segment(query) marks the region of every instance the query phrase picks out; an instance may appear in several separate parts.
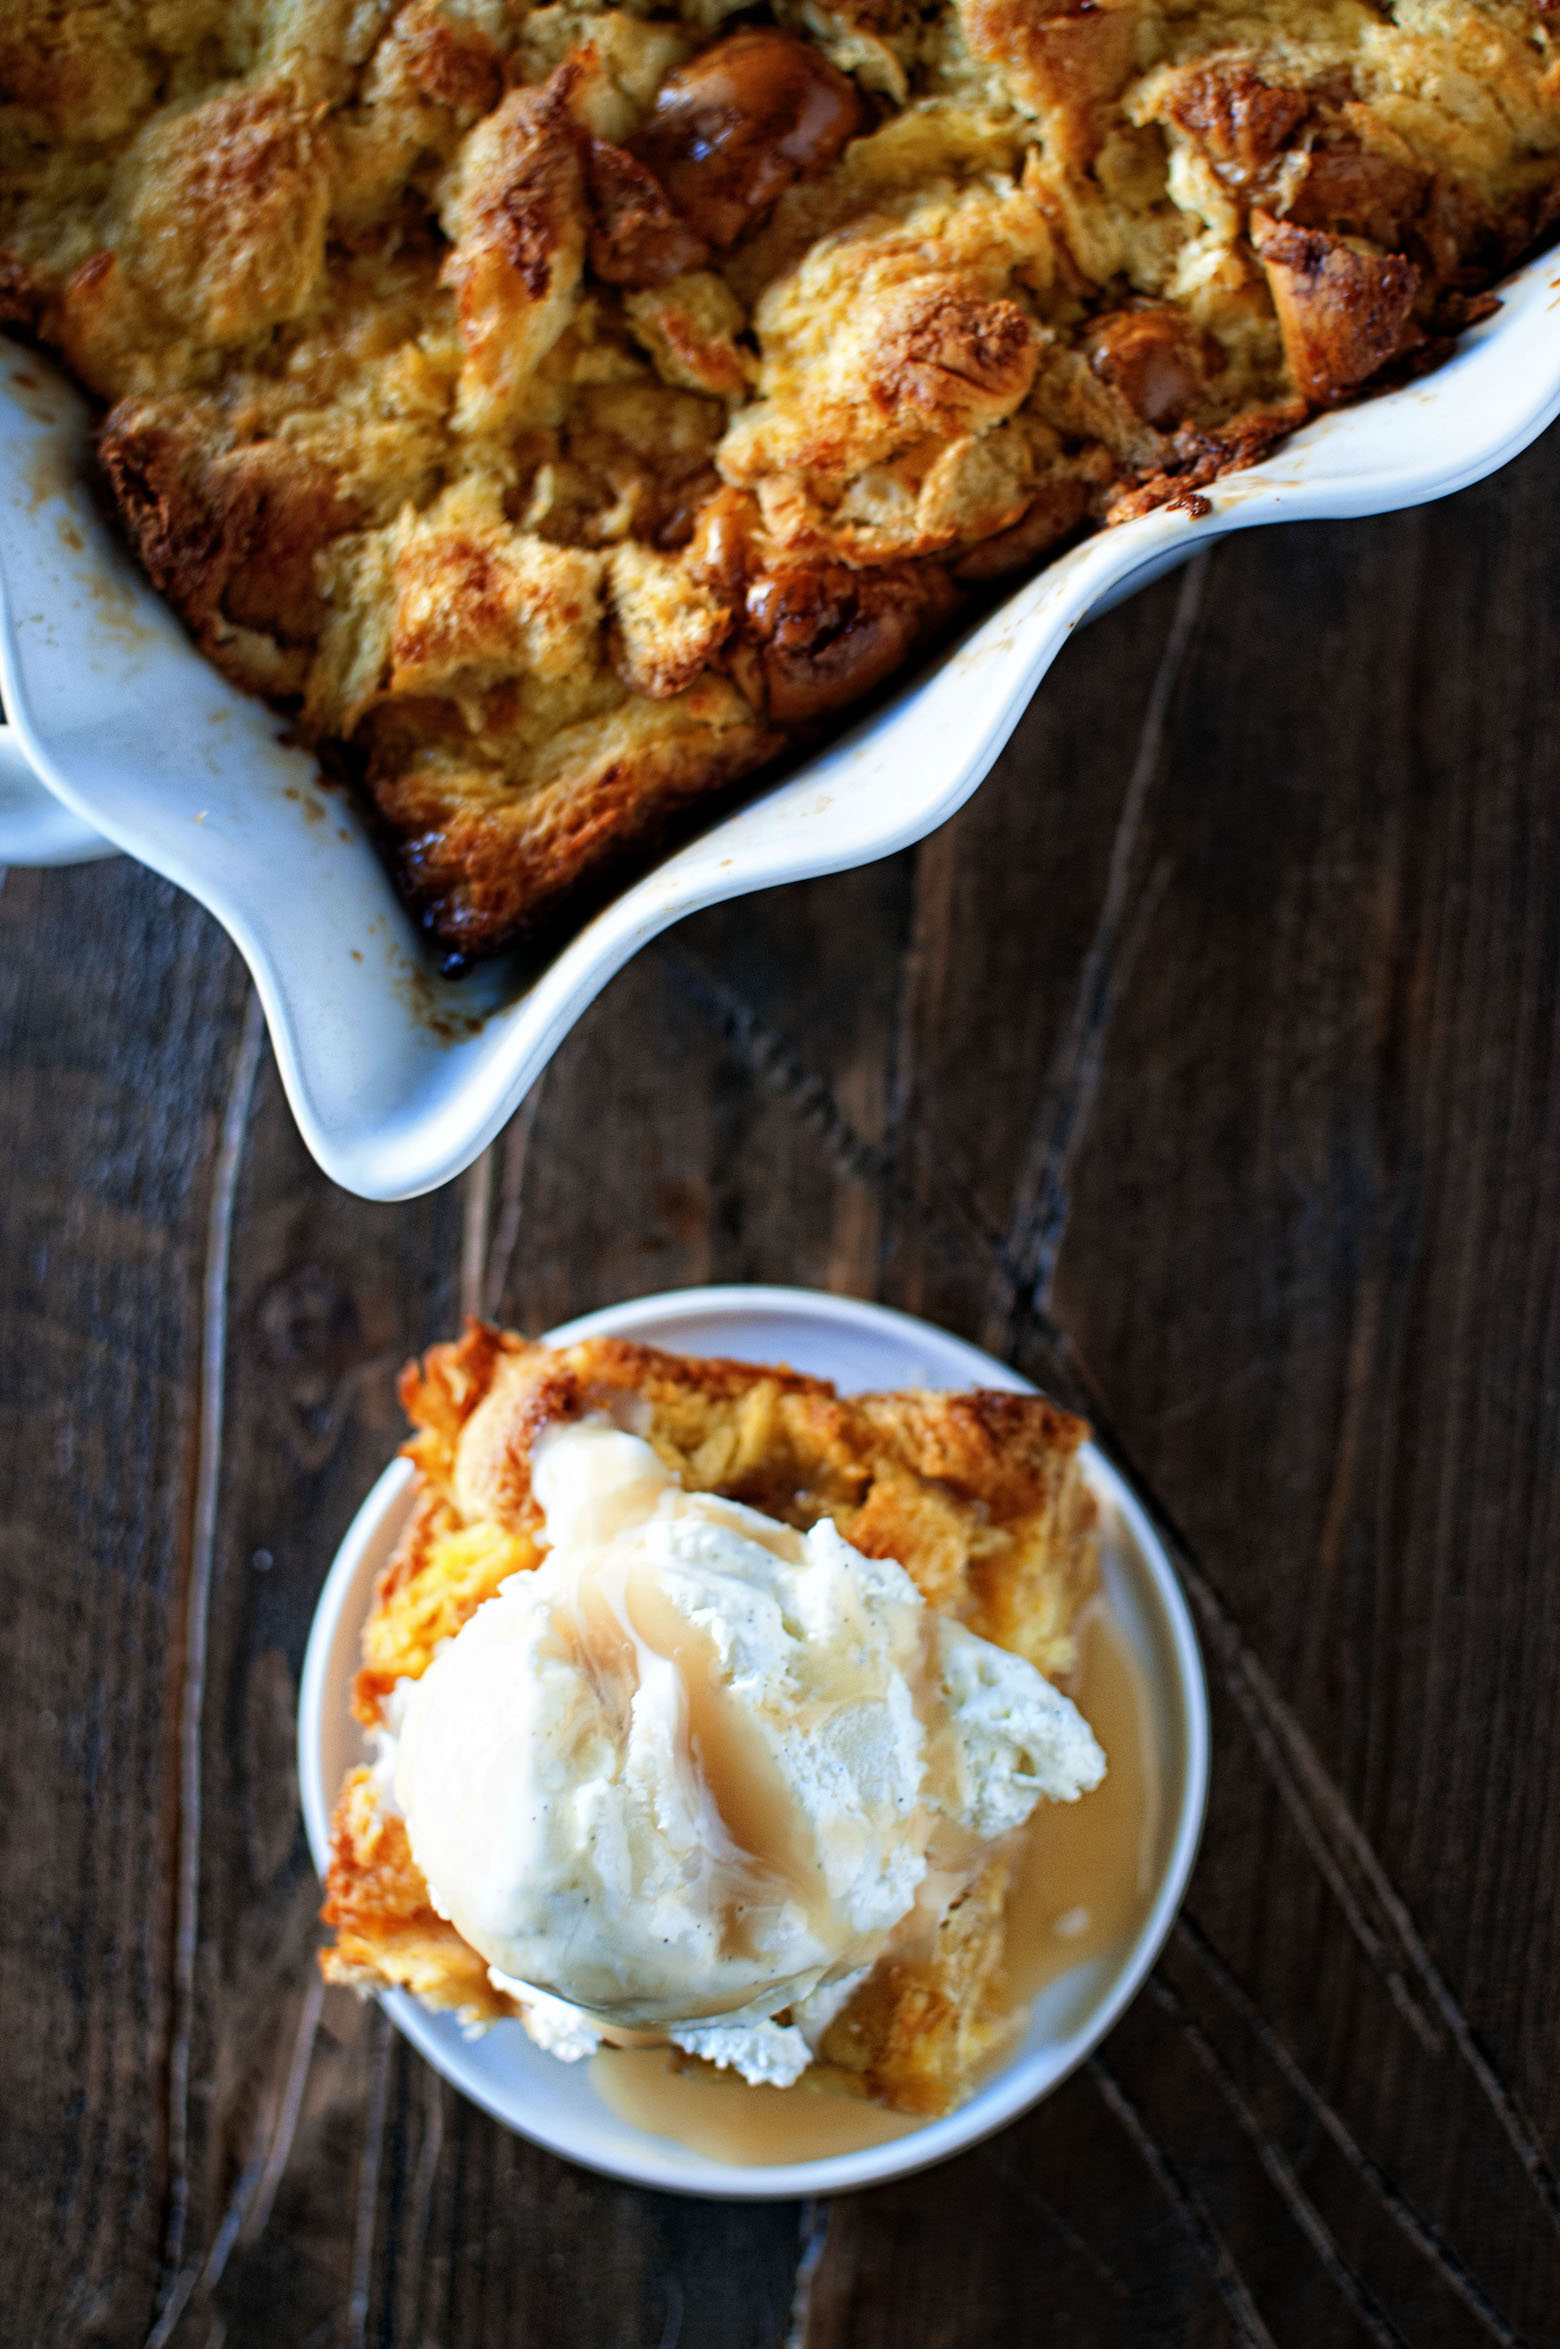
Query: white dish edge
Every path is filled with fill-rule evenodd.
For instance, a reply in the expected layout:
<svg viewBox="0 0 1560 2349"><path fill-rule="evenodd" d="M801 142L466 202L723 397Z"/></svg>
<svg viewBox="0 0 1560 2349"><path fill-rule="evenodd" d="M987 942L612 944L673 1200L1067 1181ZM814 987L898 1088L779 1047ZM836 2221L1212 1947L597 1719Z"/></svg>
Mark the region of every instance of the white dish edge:
<svg viewBox="0 0 1560 2349"><path fill-rule="evenodd" d="M30 354L0 340L0 516L11 510L0 536L0 682L29 764L79 821L190 890L226 925L250 964L271 1029L283 1081L307 1145L343 1186L376 1200L415 1196L456 1176L504 1126L582 1010L643 943L688 913L735 896L849 868L908 846L951 816L987 774L1060 646L1085 619L1229 531L1272 522L1375 514L1453 493L1514 457L1560 410L1560 266L1552 253L1530 263L1506 284L1502 312L1469 333L1447 365L1418 383L1315 420L1258 467L1209 486L1204 518L1166 508L1087 541L1024 583L948 658L834 745L679 849L590 920L516 995L502 964L451 987L439 979L356 820L337 805L323 826L309 810L312 762L278 745L275 720L215 677L105 530L89 499L43 481L40 435L4 384ZM225 722L237 760L201 762L198 718ZM149 664L161 682L131 750L125 744ZM478 1033L429 1037L428 1003L446 1023L486 1013ZM164 718L192 747L174 762L159 737ZM50 532L68 525L88 551L69 557ZM126 642L126 611L143 639L140 651Z"/></svg>

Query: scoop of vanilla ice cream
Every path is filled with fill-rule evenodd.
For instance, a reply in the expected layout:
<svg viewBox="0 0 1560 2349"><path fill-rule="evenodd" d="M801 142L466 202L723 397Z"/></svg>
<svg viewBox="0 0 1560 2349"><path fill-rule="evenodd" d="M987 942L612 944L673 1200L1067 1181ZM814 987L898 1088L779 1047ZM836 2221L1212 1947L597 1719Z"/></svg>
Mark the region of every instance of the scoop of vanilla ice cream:
<svg viewBox="0 0 1560 2349"><path fill-rule="evenodd" d="M542 1993L616 2029L719 2028L721 2041L869 1964L915 1901L939 1835L974 1845L1020 1825L1042 1792L1068 1799L1099 1780L1105 1760L1077 1710L1026 1663L934 1614L899 1565L858 1554L826 1520L804 1535L741 1505L685 1490L644 1441L589 1420L543 1434L533 1453L533 1489L545 1517L549 1555L475 1612L408 1694L395 1765L395 1795L433 1900L510 1988Z"/></svg>

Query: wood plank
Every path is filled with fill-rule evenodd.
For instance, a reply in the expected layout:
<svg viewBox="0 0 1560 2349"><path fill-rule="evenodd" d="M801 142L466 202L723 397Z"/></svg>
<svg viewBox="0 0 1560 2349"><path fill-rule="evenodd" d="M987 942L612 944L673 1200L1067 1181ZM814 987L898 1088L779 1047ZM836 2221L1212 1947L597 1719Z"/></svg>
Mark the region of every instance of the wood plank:
<svg viewBox="0 0 1560 2349"><path fill-rule="evenodd" d="M458 1188L399 1208L372 1207L333 1188L306 1155L268 1062L246 1121L231 1237L221 1494L215 1529L202 1794L206 1815L200 1905L200 1993L191 2135L191 2259L232 2235L220 2274L206 2266L195 2287L188 2325L199 2325L208 2302L235 2341L306 2337L351 2301L361 2231L357 2181L383 2048L383 2029L345 1993L319 2000L314 1967L319 1889L297 1815L295 1691L321 1575L364 1493L403 1433L393 1384L403 1359L456 1318L461 1212ZM300 2189L307 2214L308 2260L278 2262L274 2237Z"/></svg>
<svg viewBox="0 0 1560 2349"><path fill-rule="evenodd" d="M7 2017L0 2102L0 2268L13 2340L139 2340L151 2323L167 2225L166 2163L177 1821L169 1715L177 1716L198 1420L201 1262L211 1153L242 1007L242 977L220 931L173 888L115 862L61 875L8 874L0 898L0 1188L6 1207L0 1271L6 1441L0 1447L0 1562L8 1636L0 1646L0 1762L8 1833L7 1898L0 1906L0 2005Z"/></svg>

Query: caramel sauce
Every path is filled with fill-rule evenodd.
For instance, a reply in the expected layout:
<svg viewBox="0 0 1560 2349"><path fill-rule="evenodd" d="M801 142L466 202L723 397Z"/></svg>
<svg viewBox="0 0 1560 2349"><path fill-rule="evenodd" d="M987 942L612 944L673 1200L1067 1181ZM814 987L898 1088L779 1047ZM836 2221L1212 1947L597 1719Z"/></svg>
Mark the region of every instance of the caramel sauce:
<svg viewBox="0 0 1560 2349"><path fill-rule="evenodd" d="M710 1870L711 1905L721 1919L727 1955L752 1955L753 1927L762 1913L795 1900L817 1932L826 1929L830 1911L827 1884L806 1839L787 1785L754 1726L726 1689L714 1641L673 1607L651 1573L631 1570L620 1578L600 1569L581 1575L571 1608L554 1609L553 1633L580 1661L621 1741L626 1739L631 1707L642 1688L658 1696L670 1715L677 1761L691 1809L705 1816L704 1847Z"/></svg>
<svg viewBox="0 0 1560 2349"><path fill-rule="evenodd" d="M845 2091L817 2067L794 2087L750 2086L732 2074L674 2070L665 2050L602 2049L590 2062L591 2083L619 2118L654 2135L670 2138L713 2160L748 2166L811 2161L880 2144L910 2133L923 2124L920 2116L896 2113Z"/></svg>
<svg viewBox="0 0 1560 2349"><path fill-rule="evenodd" d="M1147 1689L1131 1648L1103 1604L1095 1604L1080 1625L1079 1666L1070 1692L1107 1753L1108 1771L1101 1785L1072 1804L1041 1802L1025 1830L1006 1915L1006 1965L1017 2035L1020 2013L1044 1987L1077 1965L1108 1952L1132 1937L1148 1905L1157 1873L1162 1799L1151 1741L1152 1719ZM628 2124L676 2141L711 2159L747 2166L816 2160L889 2142L924 2125L923 2117L894 2112L850 2092L849 2076L818 2065L793 2088L751 2087L732 2074L673 2068L679 2060L662 2047L607 2048L591 2059L590 2080L609 2107Z"/></svg>
<svg viewBox="0 0 1560 2349"><path fill-rule="evenodd" d="M1103 1783L1073 1804L1041 1802L1027 1827L1006 1914L1006 1966L1013 2002L1024 2005L1071 1967L1116 1948L1133 1934L1151 1898L1157 1870L1162 1800L1151 1736L1151 1711L1141 1670L1122 1632L1102 1604L1094 1604L1080 1623L1080 1658L1072 1694L1108 1757Z"/></svg>
<svg viewBox="0 0 1560 2349"><path fill-rule="evenodd" d="M679 1613L650 1575L629 1582L629 1607L634 1626L652 1653L672 1663L684 1709L679 1726L686 1760L696 1784L706 1790L726 1833L727 1939L741 1949L743 1909L795 1899L816 1931L826 1928L830 1908L827 1883L806 1837L790 1790L749 1717L730 1697L713 1640Z"/></svg>

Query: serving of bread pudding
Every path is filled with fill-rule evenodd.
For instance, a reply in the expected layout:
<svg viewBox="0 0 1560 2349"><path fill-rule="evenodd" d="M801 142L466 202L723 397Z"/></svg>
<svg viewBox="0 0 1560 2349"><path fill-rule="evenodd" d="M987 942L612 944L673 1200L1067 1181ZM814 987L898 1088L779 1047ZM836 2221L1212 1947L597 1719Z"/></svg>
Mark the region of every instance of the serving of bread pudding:
<svg viewBox="0 0 1560 2349"><path fill-rule="evenodd" d="M743 1525L839 1534L846 1559L896 1561L931 1615L972 1652L990 1644L1050 1683L1074 1670L1078 1614L1096 1587L1096 1513L1078 1464L1084 1425L1040 1397L983 1391L840 1396L821 1379L597 1338L554 1350L475 1324L458 1344L438 1347L405 1374L402 1393L417 1431L407 1449L419 1472L412 1512L365 1623L354 1709L381 1744L406 1720L408 1694L505 1590L543 1570L548 1530L532 1487L538 1445L567 1428L622 1428L647 1445L682 1494L707 1497ZM968 1844L963 1877L945 1876L916 1933L891 1937L878 1962L851 1977L817 2037L815 2070L831 2084L911 2114L939 2114L963 2100L1010 2018L1003 1983L1004 1902L1018 1850L1010 1832L986 1851ZM369 1989L397 1987L479 2024L529 2011L522 1983L507 1989L430 1893L383 1769L351 1771L335 1805L325 1915L335 1939L321 1957L327 1979ZM479 1740L463 1765L467 1775L489 1772Z"/></svg>
<svg viewBox="0 0 1560 2349"><path fill-rule="evenodd" d="M805 741L951 626L971 600L1092 525L1122 520L1252 461L1311 413L1436 362L1510 261L1547 232L1560 180L1560 64L1546 0L781 0L760 11L709 0L599 7L492 0L11 0L0 17L0 320L52 350L103 405L96 454L127 536L201 648L359 792L405 899L450 965L500 947L691 804Z"/></svg>

